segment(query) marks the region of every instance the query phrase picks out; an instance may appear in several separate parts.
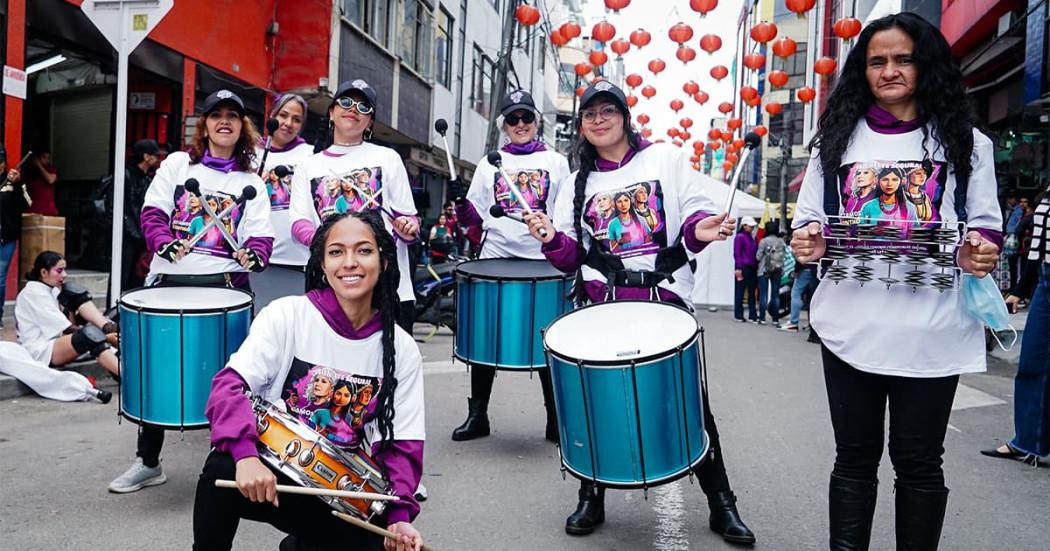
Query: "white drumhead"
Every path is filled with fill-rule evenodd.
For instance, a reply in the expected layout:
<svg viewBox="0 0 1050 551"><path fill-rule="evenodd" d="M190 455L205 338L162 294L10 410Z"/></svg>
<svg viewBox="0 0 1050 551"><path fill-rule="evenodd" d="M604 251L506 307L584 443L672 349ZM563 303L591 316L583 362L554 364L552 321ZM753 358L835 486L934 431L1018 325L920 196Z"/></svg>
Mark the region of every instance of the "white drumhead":
<svg viewBox="0 0 1050 551"><path fill-rule="evenodd" d="M676 306L654 302L608 302L576 310L554 321L546 330L544 340L545 346L558 355L588 362L626 362L634 359L661 355L689 342L697 333L697 323L692 314Z"/></svg>
<svg viewBox="0 0 1050 551"><path fill-rule="evenodd" d="M252 302L251 296L243 291L225 288L193 287L155 287L135 290L124 294L121 299L121 303L135 308L144 308L168 311L196 311L229 309L237 307L249 306Z"/></svg>

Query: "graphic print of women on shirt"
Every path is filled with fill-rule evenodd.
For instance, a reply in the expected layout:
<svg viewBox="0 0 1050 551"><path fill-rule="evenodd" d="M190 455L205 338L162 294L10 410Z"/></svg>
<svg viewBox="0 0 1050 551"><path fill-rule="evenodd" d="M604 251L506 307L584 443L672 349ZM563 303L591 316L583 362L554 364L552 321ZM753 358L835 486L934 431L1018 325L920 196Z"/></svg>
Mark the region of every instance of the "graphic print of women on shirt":
<svg viewBox="0 0 1050 551"><path fill-rule="evenodd" d="M289 209L291 196L290 187L292 175L288 174L283 178L278 177L272 170L263 173L263 179L266 184L267 191L272 211L280 211Z"/></svg>
<svg viewBox="0 0 1050 551"><path fill-rule="evenodd" d="M322 221L335 214L350 212L362 212L377 209L382 205L382 175L380 167L354 169L340 175L329 175L311 180L315 207L318 217Z"/></svg>
<svg viewBox="0 0 1050 551"><path fill-rule="evenodd" d="M507 171L514 180L514 187L526 202L531 210L541 212L546 212L548 195L550 186L550 179L548 171L540 169L529 169L516 172L511 170ZM496 204L499 204L508 214L517 214L523 212L522 206L515 195L502 177L501 173L497 172L494 176L493 191Z"/></svg>
<svg viewBox="0 0 1050 551"><path fill-rule="evenodd" d="M374 417L378 403L377 398L381 384L380 378L356 375L340 369L311 364L295 358L281 394L288 412L341 448L346 449L358 448L365 438L365 426Z"/></svg>
<svg viewBox="0 0 1050 551"><path fill-rule="evenodd" d="M840 192L843 216L852 218L859 224L906 229L914 227L933 227L942 219L939 210L944 191L946 170L943 162L928 161L883 161L871 163L856 163L844 166L839 170Z"/></svg>
<svg viewBox="0 0 1050 551"><path fill-rule="evenodd" d="M665 217L663 208L662 189L658 180L632 184L622 189L602 191L593 195L585 202L584 223L590 228L593 238L605 252L617 255L622 258L654 253L667 244Z"/></svg>
<svg viewBox="0 0 1050 551"><path fill-rule="evenodd" d="M177 238L188 240L199 233L204 232L202 237L196 242L190 253L226 258L232 258L233 251L222 235L220 226L230 233L235 243L238 241L237 230L242 214L242 206L234 204L234 197L225 193L203 193L203 197L184 190L184 186L180 185L175 188L173 200L176 209L171 213L170 227ZM226 208L233 207L221 220L214 222L203 205L207 205L218 215L222 215Z"/></svg>

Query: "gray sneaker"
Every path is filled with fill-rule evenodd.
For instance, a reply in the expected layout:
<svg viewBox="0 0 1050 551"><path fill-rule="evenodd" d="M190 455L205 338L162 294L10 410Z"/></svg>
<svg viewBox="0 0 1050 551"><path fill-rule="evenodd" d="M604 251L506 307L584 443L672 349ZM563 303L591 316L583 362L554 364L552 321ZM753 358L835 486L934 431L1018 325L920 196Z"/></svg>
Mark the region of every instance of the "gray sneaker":
<svg viewBox="0 0 1050 551"><path fill-rule="evenodd" d="M150 468L144 465L141 458L136 458L135 463L124 473L110 483L108 487L109 492L114 493L129 493L137 491L145 487L159 485L166 482L166 477L163 472L160 465L154 468Z"/></svg>

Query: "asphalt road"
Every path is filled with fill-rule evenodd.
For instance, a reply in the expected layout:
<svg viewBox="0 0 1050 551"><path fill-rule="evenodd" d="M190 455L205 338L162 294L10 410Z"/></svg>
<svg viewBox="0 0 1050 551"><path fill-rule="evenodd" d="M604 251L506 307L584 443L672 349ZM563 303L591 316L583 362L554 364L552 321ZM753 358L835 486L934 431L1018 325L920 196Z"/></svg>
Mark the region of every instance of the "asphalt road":
<svg viewBox="0 0 1050 551"><path fill-rule="evenodd" d="M697 484L686 480L650 490L646 500L641 491L610 491L607 497L607 522L593 535L581 538L564 535L563 522L575 505L577 482L560 474L557 448L543 440L543 412L539 381L525 374L505 373L497 377L490 414L494 432L489 438L463 443L451 442L449 432L464 419L470 378L462 365L451 363L450 335L440 334L421 346L425 357L428 437L424 481L431 493L416 524L436 550L527 549L675 550L731 548L707 529L707 504ZM106 484L126 468L134 455L135 425L116 422L116 400L109 405L56 403L32 397L0 402L0 549L189 549L191 542L193 488L209 446L207 432L169 433L163 456L168 483L124 496L106 493ZM803 550L827 548L827 478L833 458L833 446L817 346L806 342L804 334L792 335L761 326L735 324L725 312L700 314L706 328L709 384L712 404L722 435L729 472L742 515L758 537L757 549ZM1050 469L982 457L976 452L1012 435L1012 370L998 363L987 374L964 376L946 440L945 468L951 495L940 549L1046 550L1050 544ZM872 549L893 549L893 475L888 459L884 457ZM268 526L244 521L238 534L236 549L276 549L282 534Z"/></svg>

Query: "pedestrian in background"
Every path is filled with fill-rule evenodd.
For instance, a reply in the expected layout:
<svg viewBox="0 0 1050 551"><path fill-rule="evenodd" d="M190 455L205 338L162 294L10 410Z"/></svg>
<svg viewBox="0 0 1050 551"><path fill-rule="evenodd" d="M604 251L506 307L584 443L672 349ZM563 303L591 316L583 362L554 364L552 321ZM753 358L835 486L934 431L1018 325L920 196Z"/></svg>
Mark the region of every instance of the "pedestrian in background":
<svg viewBox="0 0 1050 551"><path fill-rule="evenodd" d="M0 172L4 177L0 184L0 327L3 327L3 309L6 290L7 273L17 246L21 234L22 224L22 214L28 207L27 197L19 170L15 168L8 170L6 149L0 144Z"/></svg>
<svg viewBox="0 0 1050 551"><path fill-rule="evenodd" d="M51 152L45 147L38 147L29 161L31 170L28 179L28 190L31 200L30 212L50 216L59 216L55 200L55 185L58 179L57 170L51 161Z"/></svg>
<svg viewBox="0 0 1050 551"><path fill-rule="evenodd" d="M759 295L759 324L764 324L767 310L767 306L774 326L779 327L780 293L781 280L784 272L785 249L787 248L782 236L777 222L768 222L765 226L763 238L759 241L756 256L758 267L757 271Z"/></svg>
<svg viewBox="0 0 1050 551"><path fill-rule="evenodd" d="M124 235L122 242L122 289L127 290L143 286L148 269L150 256L146 254L146 243L141 229L140 216L144 203L146 193L155 171L161 160L161 149L155 140L145 139L134 142L133 156L125 175L123 222Z"/></svg>
<svg viewBox="0 0 1050 551"><path fill-rule="evenodd" d="M754 218L749 216L744 216L741 220L741 227L734 240L735 280L734 311L734 317L736 321L741 322L749 321L758 323L757 305L758 301L757 292L757 272L758 268L757 251L758 246L752 234L757 224ZM749 318L745 320L743 310L743 302L746 296L748 303Z"/></svg>

